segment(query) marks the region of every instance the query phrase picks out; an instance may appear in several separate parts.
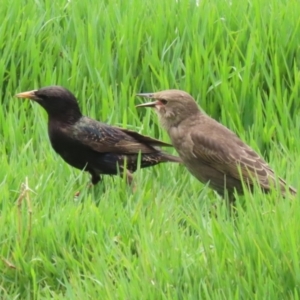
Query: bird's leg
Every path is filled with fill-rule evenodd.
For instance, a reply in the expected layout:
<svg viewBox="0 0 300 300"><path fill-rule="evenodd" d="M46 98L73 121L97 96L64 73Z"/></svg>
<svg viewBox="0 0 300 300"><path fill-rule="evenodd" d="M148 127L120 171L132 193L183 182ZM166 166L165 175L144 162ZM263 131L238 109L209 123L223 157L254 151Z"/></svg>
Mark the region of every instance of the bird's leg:
<svg viewBox="0 0 300 300"><path fill-rule="evenodd" d="M90 172L91 176L92 176L91 181L91 183L89 183L88 188L91 188L92 187L101 181L102 181L102 177L98 174ZM79 196L80 195L80 191L77 191L74 196L75 196L75 198Z"/></svg>
<svg viewBox="0 0 300 300"><path fill-rule="evenodd" d="M126 181L128 185L132 186L133 193L134 192L136 191L136 186L133 181L133 176L131 172L127 170L126 171Z"/></svg>
<svg viewBox="0 0 300 300"><path fill-rule="evenodd" d="M91 173L92 177L91 182L93 184L89 185L91 186L95 185L101 181L102 181L102 179L100 175L99 174Z"/></svg>
<svg viewBox="0 0 300 300"><path fill-rule="evenodd" d="M130 171L126 170L126 181L128 185L131 185L133 181L133 176Z"/></svg>

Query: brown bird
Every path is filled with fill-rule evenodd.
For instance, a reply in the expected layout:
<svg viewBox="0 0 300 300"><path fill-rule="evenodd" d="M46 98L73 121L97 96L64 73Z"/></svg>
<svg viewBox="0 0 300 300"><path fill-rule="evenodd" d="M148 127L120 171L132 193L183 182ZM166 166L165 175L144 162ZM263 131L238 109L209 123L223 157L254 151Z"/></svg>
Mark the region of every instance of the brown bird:
<svg viewBox="0 0 300 300"><path fill-rule="evenodd" d="M269 192L272 187L278 186L284 196L287 190L292 194L296 194L296 190L292 187L287 187L284 180L275 176L274 172L266 162L252 149L247 145L234 133L201 111L193 97L184 91L176 90L166 90L155 93L137 94L139 96L153 99L156 101L137 105L137 107L151 107L155 108L163 128L167 130L173 144L184 164L193 176L203 183L209 183L210 187L217 191L220 195L225 196L224 192L228 191L229 201L234 201L234 189L240 194L243 194L243 189L242 180L251 191L257 181L264 192Z"/></svg>
<svg viewBox="0 0 300 300"><path fill-rule="evenodd" d="M156 165L162 162L182 162L178 157L162 152L158 147L171 145L155 139L145 136L133 131L108 125L82 115L76 98L71 92L60 86L50 86L35 90L29 91L17 94L16 97L30 99L42 106L48 114L48 132L51 144L54 150L69 164L77 169L84 170L90 173L92 177L92 183L97 184L101 179L101 174L116 175L119 171L122 176L125 164L127 166L126 175L129 184L132 180L132 173L136 171L140 154L140 167L143 168Z"/></svg>

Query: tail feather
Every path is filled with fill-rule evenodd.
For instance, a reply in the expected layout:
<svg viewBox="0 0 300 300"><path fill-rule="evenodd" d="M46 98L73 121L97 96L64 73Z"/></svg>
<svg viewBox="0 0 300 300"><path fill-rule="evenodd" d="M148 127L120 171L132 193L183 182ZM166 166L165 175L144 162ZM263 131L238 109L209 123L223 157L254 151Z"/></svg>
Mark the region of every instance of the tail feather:
<svg viewBox="0 0 300 300"><path fill-rule="evenodd" d="M297 190L294 188L290 186L286 186L285 184L285 186L281 185L281 191L283 196L286 197L287 195L288 194L295 195L297 194Z"/></svg>
<svg viewBox="0 0 300 300"><path fill-rule="evenodd" d="M182 163L182 159L180 157L169 154L165 152L161 152L161 162L169 162Z"/></svg>
<svg viewBox="0 0 300 300"><path fill-rule="evenodd" d="M269 183L267 186L265 185L261 187L268 193L272 187L279 188L283 197L285 198L289 195L293 195L293 196L297 194L297 190L293 187L288 185L286 182L286 181L279 177L280 178L276 178L274 173L270 174L272 175L269 179Z"/></svg>

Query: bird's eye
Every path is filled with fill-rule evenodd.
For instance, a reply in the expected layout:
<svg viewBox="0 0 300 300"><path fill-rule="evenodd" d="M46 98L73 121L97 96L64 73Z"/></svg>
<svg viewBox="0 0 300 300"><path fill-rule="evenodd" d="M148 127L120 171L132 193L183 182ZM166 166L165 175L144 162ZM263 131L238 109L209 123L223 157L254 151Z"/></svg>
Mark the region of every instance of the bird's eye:
<svg viewBox="0 0 300 300"><path fill-rule="evenodd" d="M166 100L162 99L158 100L163 104L165 105L169 102Z"/></svg>

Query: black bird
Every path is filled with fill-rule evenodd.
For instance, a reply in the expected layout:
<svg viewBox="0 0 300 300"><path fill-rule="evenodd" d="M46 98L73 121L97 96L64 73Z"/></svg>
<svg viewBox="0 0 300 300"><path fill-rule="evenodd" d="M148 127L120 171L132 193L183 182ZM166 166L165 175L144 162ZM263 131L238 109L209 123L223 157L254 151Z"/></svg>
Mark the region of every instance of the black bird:
<svg viewBox="0 0 300 300"><path fill-rule="evenodd" d="M196 102L191 95L183 91L177 90L166 90L160 92L144 94L137 94L139 96L153 99L155 101L137 105L137 107L151 107L155 108L161 123L168 133L174 146L187 169L200 181L204 183L209 183L210 187L217 191L219 194L224 195L224 191L227 190L230 202L234 202L234 190L243 195L243 181L251 191L255 183L259 184L264 192L269 192L272 188L277 186L281 191L284 197L287 191L292 194L297 194L296 189L287 185L283 179L277 177L269 165L252 149L245 143L234 133L224 126L208 116L200 110Z"/></svg>
<svg viewBox="0 0 300 300"><path fill-rule="evenodd" d="M111 175L122 174L126 164L126 177L129 184L132 182L132 173L135 172L138 166L138 158L140 153L140 167L143 168L156 165L162 162L182 162L178 157L162 152L158 147L164 146L169 147L173 146L164 142L140 134L133 131L108 125L82 115L76 98L70 91L60 86L50 86L17 94L16 97L21 98L28 98L40 104L48 113L48 132L51 144L54 150L69 164L77 169L84 170L90 173L92 177L91 181L95 186L101 179L101 174L106 175Z"/></svg>

